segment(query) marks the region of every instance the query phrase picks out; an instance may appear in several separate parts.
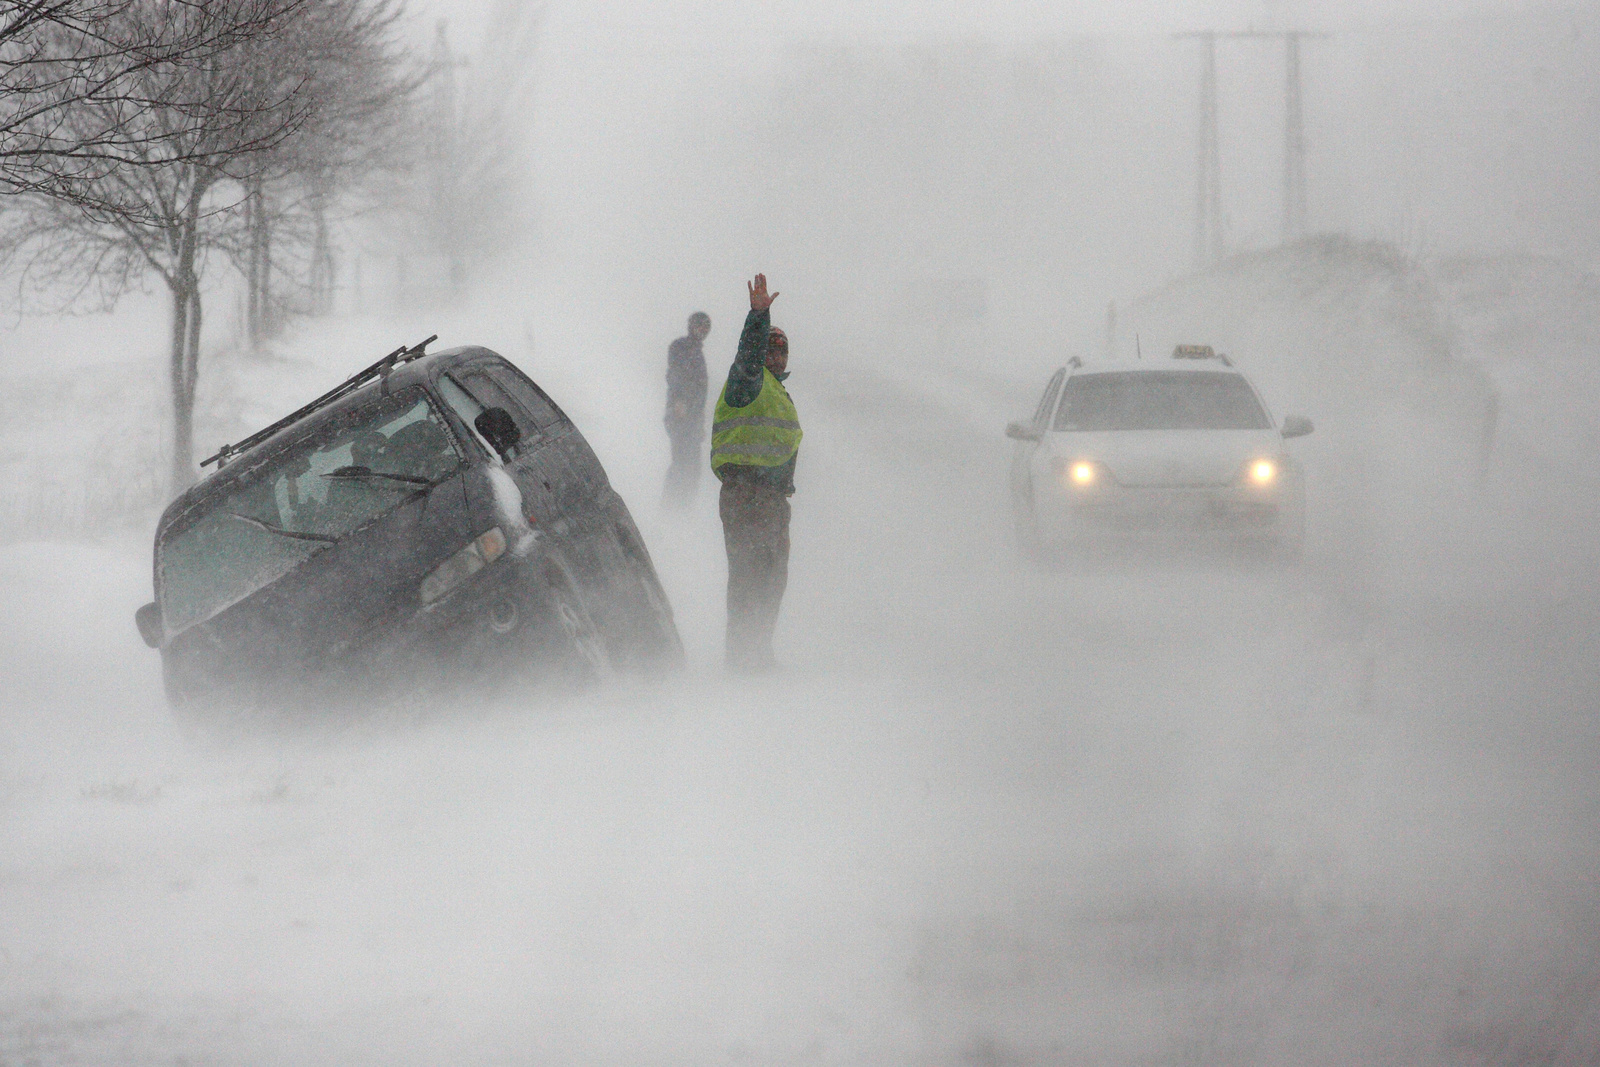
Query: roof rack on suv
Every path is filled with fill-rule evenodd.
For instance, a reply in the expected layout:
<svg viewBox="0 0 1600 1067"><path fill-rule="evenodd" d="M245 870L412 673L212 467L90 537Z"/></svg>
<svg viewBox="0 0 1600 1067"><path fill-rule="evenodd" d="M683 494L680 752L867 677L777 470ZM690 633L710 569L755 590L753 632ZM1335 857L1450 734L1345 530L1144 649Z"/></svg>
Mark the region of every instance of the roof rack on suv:
<svg viewBox="0 0 1600 1067"><path fill-rule="evenodd" d="M247 450L287 426L291 425L324 406L346 395L375 378L384 377L397 366L423 356L428 345L438 339L435 333L416 345L400 347L349 378L338 386L287 416L235 444L224 444L217 453L201 462L202 468L216 461L219 471L234 456Z"/></svg>
<svg viewBox="0 0 1600 1067"><path fill-rule="evenodd" d="M1232 363L1225 354L1216 353L1211 346L1196 344L1177 344L1172 353L1172 359L1218 359L1224 366L1233 367Z"/></svg>

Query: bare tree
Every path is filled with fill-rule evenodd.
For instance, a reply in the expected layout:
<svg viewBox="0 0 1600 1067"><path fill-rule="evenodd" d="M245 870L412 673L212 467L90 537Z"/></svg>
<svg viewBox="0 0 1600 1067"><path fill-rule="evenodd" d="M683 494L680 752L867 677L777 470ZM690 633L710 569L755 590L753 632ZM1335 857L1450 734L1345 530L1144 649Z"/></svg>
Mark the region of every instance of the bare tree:
<svg viewBox="0 0 1600 1067"><path fill-rule="evenodd" d="M202 319L201 276L207 251L221 246L236 231L240 205L249 189L282 169L298 143L352 144L357 132L345 120L371 112L383 98L373 57L387 56L394 11L384 0L271 0L281 7L249 36L231 35L239 11L259 19L262 0L135 0L119 16L135 24L117 31L138 38L163 21L187 23L179 31L184 38L233 42L206 54L151 62L129 76L127 91L111 99L85 98L61 113L62 137L69 141L115 127L132 161L85 170L75 157L65 157L55 169L66 179L61 187L42 182L13 226L8 244L24 268L25 284L110 301L151 273L161 279L172 300L169 377L173 424L170 479L175 490L193 480L192 428ZM359 73L344 65L361 60Z"/></svg>
<svg viewBox="0 0 1600 1067"><path fill-rule="evenodd" d="M116 168L149 163L152 131L136 119L147 106L164 102L149 96L151 69L217 56L288 21L305 0L23 0L10 0L0 18L0 193L41 192L59 198L92 196L94 181ZM171 162L175 146L168 142L160 159ZM212 8L211 17L193 17Z"/></svg>
<svg viewBox="0 0 1600 1067"><path fill-rule="evenodd" d="M246 282L246 332L253 345L275 332L289 308L320 315L331 311L335 267L330 218L337 213L356 214L374 176L399 170L410 163L412 128L408 108L427 71L387 45L398 9L387 3L369 2L350 11L353 23L337 34L315 34L313 39L341 45L337 53L308 53L305 61L317 70L321 103L314 119L295 138L265 155L253 177L245 183L246 195L237 230L223 244Z"/></svg>

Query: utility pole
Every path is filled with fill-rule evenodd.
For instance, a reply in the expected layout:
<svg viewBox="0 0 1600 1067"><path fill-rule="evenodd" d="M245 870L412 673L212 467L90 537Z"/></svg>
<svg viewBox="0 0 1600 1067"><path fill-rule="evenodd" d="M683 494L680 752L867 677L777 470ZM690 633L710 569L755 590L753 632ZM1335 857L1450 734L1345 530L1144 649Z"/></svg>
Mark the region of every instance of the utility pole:
<svg viewBox="0 0 1600 1067"><path fill-rule="evenodd" d="M1301 83L1300 42L1304 38L1321 39L1329 34L1309 31L1198 31L1175 35L1181 39L1199 39L1203 46L1199 137L1197 163L1195 256L1197 269L1202 269L1222 259L1225 249L1220 200L1220 166L1217 118L1216 40L1220 39L1262 38L1283 39L1286 47L1285 106L1285 125L1282 241L1287 244L1304 235L1307 226L1306 155Z"/></svg>
<svg viewBox="0 0 1600 1067"><path fill-rule="evenodd" d="M1176 34L1179 39L1199 39L1203 46L1196 176L1195 255L1196 269L1204 269L1222 258L1224 253L1220 189L1220 162L1217 98L1216 41L1219 35L1213 31Z"/></svg>
<svg viewBox="0 0 1600 1067"><path fill-rule="evenodd" d="M1287 244L1304 235L1307 226L1306 155L1301 86L1300 43L1304 38L1319 39L1329 37L1327 33L1308 31L1245 31L1226 35L1237 38L1259 38L1282 39L1285 44L1285 122L1282 241Z"/></svg>
<svg viewBox="0 0 1600 1067"><path fill-rule="evenodd" d="M430 168L430 214L429 225L434 249L443 254L448 263L449 283L452 295L458 294L461 286L463 269L458 222L458 185L455 171L458 116L455 70L462 63L453 55L448 38L446 21L440 20L437 24L428 76L432 83L432 112L428 143L425 148Z"/></svg>
<svg viewBox="0 0 1600 1067"><path fill-rule="evenodd" d="M1293 31L1283 34L1286 48L1286 95L1283 240L1286 244L1304 235L1307 223L1307 202L1304 129L1302 106L1300 55L1300 42L1303 37L1326 38L1328 34Z"/></svg>

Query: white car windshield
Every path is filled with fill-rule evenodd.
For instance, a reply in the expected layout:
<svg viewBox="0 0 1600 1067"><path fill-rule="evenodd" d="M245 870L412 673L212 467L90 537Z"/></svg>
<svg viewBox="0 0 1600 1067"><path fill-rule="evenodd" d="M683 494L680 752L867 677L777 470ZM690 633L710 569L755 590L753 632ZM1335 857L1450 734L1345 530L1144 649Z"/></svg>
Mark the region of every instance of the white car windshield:
<svg viewBox="0 0 1600 1067"><path fill-rule="evenodd" d="M371 523L430 488L459 467L460 459L446 426L419 389L397 395L386 403L353 411L313 439L287 449L250 472L227 493L212 499L202 514L190 516L163 537L158 549L163 617L169 630L178 630L212 616L277 579L348 534Z"/></svg>
<svg viewBox="0 0 1600 1067"><path fill-rule="evenodd" d="M1113 372L1077 375L1068 380L1053 429L1060 431L1245 430L1271 429L1270 419L1247 382L1237 373L1149 372Z"/></svg>

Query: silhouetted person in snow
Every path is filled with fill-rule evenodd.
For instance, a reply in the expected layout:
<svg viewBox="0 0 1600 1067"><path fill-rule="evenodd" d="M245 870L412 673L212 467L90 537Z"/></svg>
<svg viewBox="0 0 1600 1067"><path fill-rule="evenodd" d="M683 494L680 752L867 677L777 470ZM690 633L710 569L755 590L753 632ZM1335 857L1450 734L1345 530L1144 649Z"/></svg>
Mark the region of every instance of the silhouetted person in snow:
<svg viewBox="0 0 1600 1067"><path fill-rule="evenodd" d="M701 476L700 453L705 437L705 404L709 385L702 345L712 326L707 313L697 311L689 317L686 336L673 341L669 348L667 374L667 400L664 421L671 444L672 461L667 473L663 496L664 506L676 509L687 507L696 494Z"/></svg>

